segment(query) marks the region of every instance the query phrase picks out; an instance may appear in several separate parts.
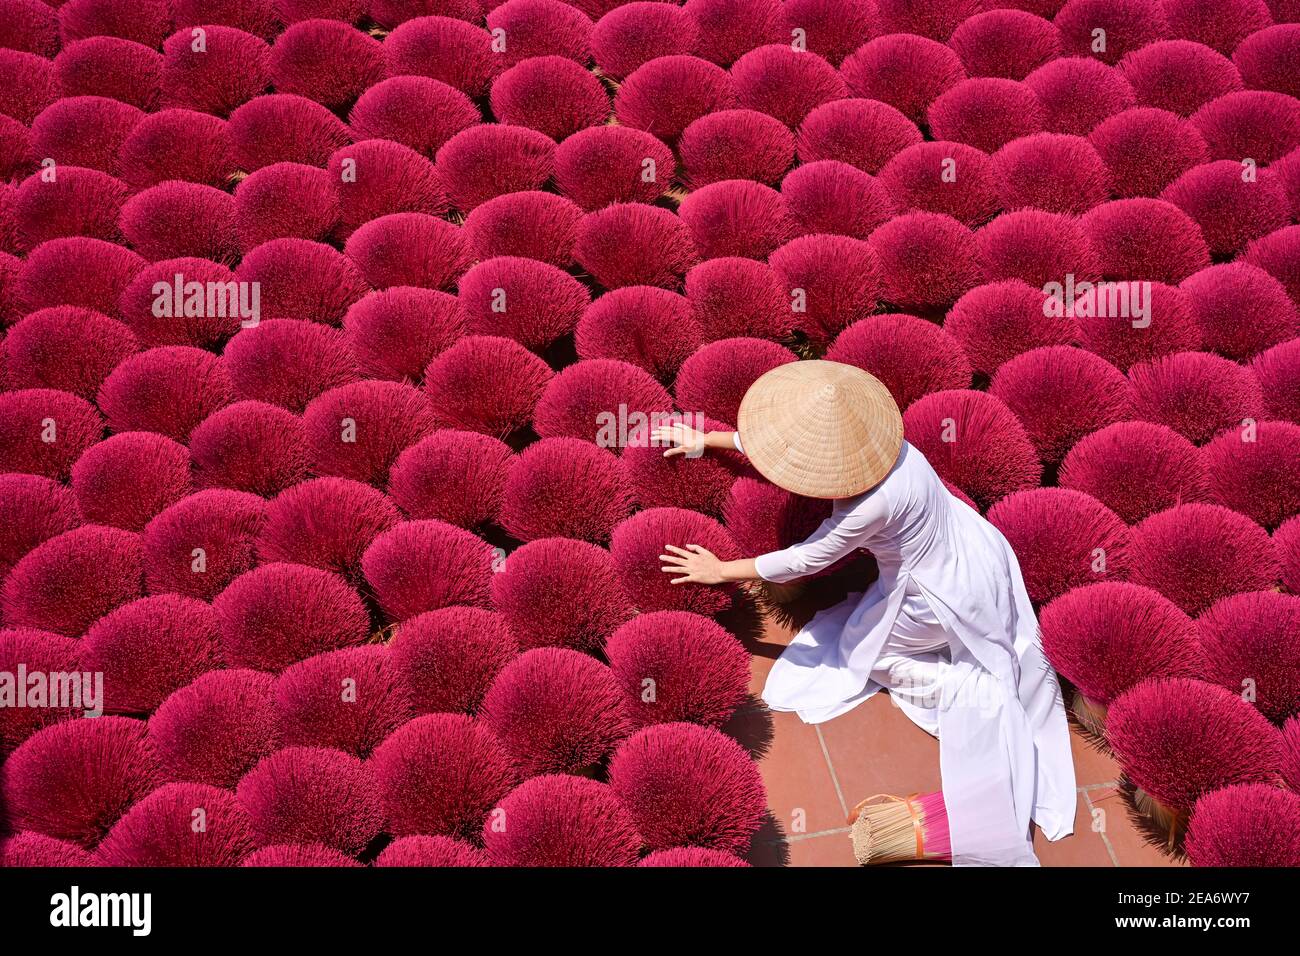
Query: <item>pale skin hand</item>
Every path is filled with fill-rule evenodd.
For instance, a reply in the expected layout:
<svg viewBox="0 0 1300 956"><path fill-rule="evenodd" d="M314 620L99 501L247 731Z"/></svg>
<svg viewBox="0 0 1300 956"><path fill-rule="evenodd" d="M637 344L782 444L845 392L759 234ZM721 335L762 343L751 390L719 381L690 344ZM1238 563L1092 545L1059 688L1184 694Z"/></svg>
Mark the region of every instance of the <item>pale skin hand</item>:
<svg viewBox="0 0 1300 956"><path fill-rule="evenodd" d="M689 544L684 548L665 544L665 550L670 553L660 555L660 560L665 563L660 569L666 573L683 575L671 580L670 584L695 583L709 585L759 579L754 558L731 561L722 561L702 546Z"/></svg>
<svg viewBox="0 0 1300 956"><path fill-rule="evenodd" d="M667 553L660 555L661 571L681 576L671 579L672 584L694 583L709 585L759 579L753 559L722 561L702 546L689 544L684 548L669 544L664 546ZM652 440L661 444L675 443L664 452L664 458L710 448L721 449L734 449L734 433L720 431L702 432L681 423L656 428L652 434Z"/></svg>
<svg viewBox="0 0 1300 956"><path fill-rule="evenodd" d="M691 453L697 453L707 448L724 449L734 449L733 432L717 431L703 432L680 423L655 427L650 438L654 444L672 444L663 453L664 458Z"/></svg>

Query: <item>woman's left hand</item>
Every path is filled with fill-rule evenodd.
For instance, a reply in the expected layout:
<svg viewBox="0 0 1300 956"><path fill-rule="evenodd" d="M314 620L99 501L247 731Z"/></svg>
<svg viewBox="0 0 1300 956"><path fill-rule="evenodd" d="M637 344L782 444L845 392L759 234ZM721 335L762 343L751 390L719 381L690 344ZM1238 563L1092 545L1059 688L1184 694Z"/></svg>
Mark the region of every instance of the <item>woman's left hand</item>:
<svg viewBox="0 0 1300 956"><path fill-rule="evenodd" d="M699 545L689 544L685 549L671 545L665 545L665 549L672 553L660 555L660 560L666 564L660 569L667 573L684 575L671 580L671 584L692 583L711 585L723 583L722 562L712 553Z"/></svg>

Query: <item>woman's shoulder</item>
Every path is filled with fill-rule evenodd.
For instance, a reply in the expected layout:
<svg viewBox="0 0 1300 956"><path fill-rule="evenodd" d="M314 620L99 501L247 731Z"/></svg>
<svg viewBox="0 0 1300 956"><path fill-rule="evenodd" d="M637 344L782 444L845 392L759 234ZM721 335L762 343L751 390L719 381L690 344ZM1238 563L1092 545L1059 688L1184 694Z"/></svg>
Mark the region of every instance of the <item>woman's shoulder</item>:
<svg viewBox="0 0 1300 956"><path fill-rule="evenodd" d="M921 476L930 469L928 463L917 449L903 441L897 459L885 477L869 494L878 491L888 494L901 488L910 487Z"/></svg>
<svg viewBox="0 0 1300 956"><path fill-rule="evenodd" d="M888 503L908 499L918 483L926 481L933 471L921 453L904 441L899 454L892 468L882 480L870 489L857 496L835 500L833 511L835 515L845 515L877 510Z"/></svg>
<svg viewBox="0 0 1300 956"><path fill-rule="evenodd" d="M884 483L897 486L914 484L918 481L938 480L937 474L923 454L904 440L899 456Z"/></svg>

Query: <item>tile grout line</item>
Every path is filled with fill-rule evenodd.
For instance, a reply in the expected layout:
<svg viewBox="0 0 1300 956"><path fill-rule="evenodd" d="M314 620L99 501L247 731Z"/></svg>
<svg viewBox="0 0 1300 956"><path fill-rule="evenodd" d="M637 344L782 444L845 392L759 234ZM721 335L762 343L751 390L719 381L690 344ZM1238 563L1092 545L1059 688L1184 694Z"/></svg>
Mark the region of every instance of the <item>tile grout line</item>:
<svg viewBox="0 0 1300 956"><path fill-rule="evenodd" d="M1121 866L1117 854L1112 845L1108 837L1104 827L1098 833L1102 841L1113 864L1117 868ZM1095 808L1092 802L1088 791L1084 788L1080 788L1089 812L1090 824L1091 825L1092 812Z"/></svg>
<svg viewBox="0 0 1300 956"><path fill-rule="evenodd" d="M760 841L767 845L778 845L804 841L821 837L848 834L853 830L850 826L824 830L811 833L789 834L782 838Z"/></svg>
<svg viewBox="0 0 1300 956"><path fill-rule="evenodd" d="M839 802L846 819L848 814L848 808L830 756L828 748L821 730L820 725L813 724L815 730Z"/></svg>
<svg viewBox="0 0 1300 956"><path fill-rule="evenodd" d="M1076 791L1081 794L1102 789L1114 789L1118 787L1118 781L1109 781L1095 784L1089 784L1076 787Z"/></svg>

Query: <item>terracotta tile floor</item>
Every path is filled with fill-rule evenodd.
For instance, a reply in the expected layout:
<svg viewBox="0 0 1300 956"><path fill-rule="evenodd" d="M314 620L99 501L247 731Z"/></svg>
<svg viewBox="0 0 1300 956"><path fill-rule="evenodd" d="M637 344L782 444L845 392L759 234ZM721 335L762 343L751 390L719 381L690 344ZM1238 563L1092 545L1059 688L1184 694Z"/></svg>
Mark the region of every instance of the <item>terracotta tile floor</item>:
<svg viewBox="0 0 1300 956"><path fill-rule="evenodd" d="M751 701L725 728L755 754L768 792L769 818L756 837L748 860L756 866L856 866L845 821L848 810L861 799L876 793L906 794L938 790L940 785L937 741L912 724L885 694L879 694L843 716L820 725L805 725L795 714L770 712L757 698L773 662L795 631L793 623L761 619L749 608L730 622L751 650ZM1131 820L1117 785L1118 769L1114 761L1076 729L1071 729L1079 797L1074 836L1053 843L1036 836L1035 847L1043 866L1173 866L1180 865L1150 845Z"/></svg>

